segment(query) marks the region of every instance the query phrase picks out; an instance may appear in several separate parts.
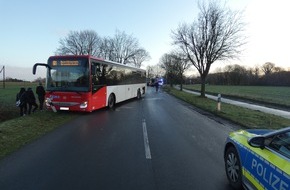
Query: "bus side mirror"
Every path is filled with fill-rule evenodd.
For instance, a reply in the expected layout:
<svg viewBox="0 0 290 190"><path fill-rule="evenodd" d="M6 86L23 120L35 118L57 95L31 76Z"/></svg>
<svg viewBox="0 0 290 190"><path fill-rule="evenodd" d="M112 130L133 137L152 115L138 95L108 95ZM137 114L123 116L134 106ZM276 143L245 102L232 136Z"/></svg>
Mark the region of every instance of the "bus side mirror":
<svg viewBox="0 0 290 190"><path fill-rule="evenodd" d="M51 67L47 64L43 63L36 63L35 65L34 63L33 69L32 73L33 71L33 75L37 74L36 73L36 70L37 66L45 66L45 67L50 69L51 71ZM50 73L49 71L49 75L50 77Z"/></svg>

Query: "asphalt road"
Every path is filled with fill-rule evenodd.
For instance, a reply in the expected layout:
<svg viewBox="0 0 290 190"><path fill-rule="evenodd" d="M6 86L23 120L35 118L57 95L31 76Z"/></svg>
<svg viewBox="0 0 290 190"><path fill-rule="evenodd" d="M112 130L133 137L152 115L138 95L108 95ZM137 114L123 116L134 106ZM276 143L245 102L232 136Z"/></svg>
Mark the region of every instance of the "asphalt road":
<svg viewBox="0 0 290 190"><path fill-rule="evenodd" d="M223 159L223 146L228 133L237 129L225 122L217 122L206 115L198 113L190 106L161 91L157 93L149 87L145 98L141 100L132 100L118 105L115 110L104 109L84 115L46 135L42 138L28 145L0 162L0 190L21 189L50 189L72 189L131 190L187 190L191 189L200 190L225 190L230 189L225 175Z"/></svg>

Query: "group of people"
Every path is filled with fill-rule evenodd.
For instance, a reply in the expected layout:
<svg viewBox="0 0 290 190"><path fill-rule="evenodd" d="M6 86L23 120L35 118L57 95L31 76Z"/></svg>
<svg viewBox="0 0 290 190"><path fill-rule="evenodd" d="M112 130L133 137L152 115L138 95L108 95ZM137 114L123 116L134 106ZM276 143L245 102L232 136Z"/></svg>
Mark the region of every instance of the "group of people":
<svg viewBox="0 0 290 190"><path fill-rule="evenodd" d="M37 103L36 104L36 99L33 91L32 88L27 88L27 91L26 89L22 87L19 92L16 97L16 101L19 101L20 99L20 102L18 106L20 110L20 116L25 116L27 113L28 115L35 112L38 108L38 106L40 110L43 110L43 107L45 94L44 86L43 88L41 81L38 86L36 88L36 94L38 95L39 107Z"/></svg>

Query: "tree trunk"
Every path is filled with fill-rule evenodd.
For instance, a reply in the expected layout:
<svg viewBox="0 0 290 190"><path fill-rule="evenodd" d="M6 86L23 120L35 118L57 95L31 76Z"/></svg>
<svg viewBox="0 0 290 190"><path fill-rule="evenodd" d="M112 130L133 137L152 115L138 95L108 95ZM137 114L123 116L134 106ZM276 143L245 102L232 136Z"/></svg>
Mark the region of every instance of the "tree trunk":
<svg viewBox="0 0 290 190"><path fill-rule="evenodd" d="M200 96L205 98L205 84L206 80L204 79L207 77L201 76L201 89L200 94L201 92Z"/></svg>
<svg viewBox="0 0 290 190"><path fill-rule="evenodd" d="M183 80L182 73L180 77L179 76L180 80L179 78L180 82L180 91L184 90L183 89Z"/></svg>

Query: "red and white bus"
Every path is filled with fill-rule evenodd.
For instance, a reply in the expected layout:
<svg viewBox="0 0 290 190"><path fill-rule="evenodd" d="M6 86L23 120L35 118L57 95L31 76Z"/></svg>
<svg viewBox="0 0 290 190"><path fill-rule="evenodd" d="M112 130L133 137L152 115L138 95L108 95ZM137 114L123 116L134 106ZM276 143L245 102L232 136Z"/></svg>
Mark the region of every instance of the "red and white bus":
<svg viewBox="0 0 290 190"><path fill-rule="evenodd" d="M46 83L46 93L45 100L47 108L50 109L54 106L58 110L64 110L90 112L107 106L113 108L115 104L135 97L139 99L145 94L146 88L146 71L142 69L128 66L114 62L101 59L88 55L81 55L77 56L53 56L49 57L47 64L43 63L36 63L33 67L33 74L35 74L37 66L44 66L47 68Z"/></svg>

